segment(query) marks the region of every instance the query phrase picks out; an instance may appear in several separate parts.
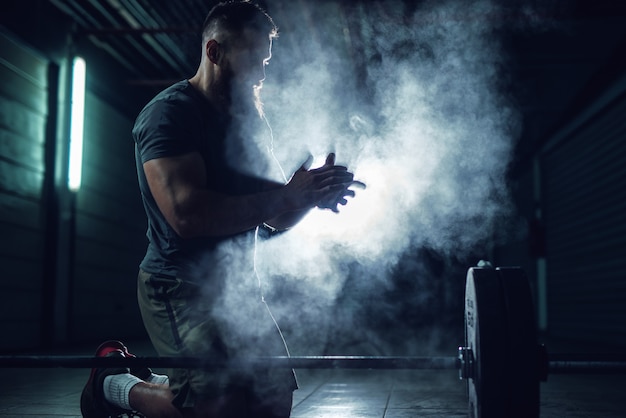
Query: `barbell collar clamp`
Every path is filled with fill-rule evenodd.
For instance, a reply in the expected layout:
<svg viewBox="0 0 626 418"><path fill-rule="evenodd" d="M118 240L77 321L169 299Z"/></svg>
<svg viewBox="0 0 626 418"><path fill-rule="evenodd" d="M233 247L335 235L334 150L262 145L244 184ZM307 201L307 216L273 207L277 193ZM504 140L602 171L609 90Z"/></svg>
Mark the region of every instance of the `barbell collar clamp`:
<svg viewBox="0 0 626 418"><path fill-rule="evenodd" d="M470 379L474 378L474 356L473 351L470 347L466 347L460 346L458 349L458 357L459 379L462 380Z"/></svg>

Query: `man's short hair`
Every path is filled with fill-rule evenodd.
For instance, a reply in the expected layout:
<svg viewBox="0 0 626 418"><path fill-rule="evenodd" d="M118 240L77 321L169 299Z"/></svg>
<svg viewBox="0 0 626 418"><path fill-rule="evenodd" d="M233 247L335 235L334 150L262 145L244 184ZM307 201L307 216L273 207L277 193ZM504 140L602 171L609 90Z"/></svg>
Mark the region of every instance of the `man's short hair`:
<svg viewBox="0 0 626 418"><path fill-rule="evenodd" d="M219 37L219 35L226 36L230 34L239 34L248 29L265 32L271 37L277 37L278 30L272 18L258 5L246 0L235 0L218 3L210 10L204 21L202 32L202 38L204 42L208 39Z"/></svg>

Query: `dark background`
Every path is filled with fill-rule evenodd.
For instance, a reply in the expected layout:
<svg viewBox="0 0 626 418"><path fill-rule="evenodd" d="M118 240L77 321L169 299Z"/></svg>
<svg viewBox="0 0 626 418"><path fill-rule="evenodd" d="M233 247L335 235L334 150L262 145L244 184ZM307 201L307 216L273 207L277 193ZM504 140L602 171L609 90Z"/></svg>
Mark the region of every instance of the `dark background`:
<svg viewBox="0 0 626 418"><path fill-rule="evenodd" d="M135 301L136 269L145 249L145 222L137 187L130 130L136 114L152 95L172 82L193 75L198 62L196 32L213 2L149 0L104 1L88 0L6 0L0 6L0 258L0 350L5 352L97 342L106 338L143 339L145 335ZM626 12L620 2L602 1L511 2L511 13L497 31L507 55L505 85L522 114L522 127L507 177L518 214L528 225L527 233L499 243L488 256L495 265L521 265L527 272L532 284L542 336L606 347L626 346L626 168ZM484 253L455 258L422 248L408 257L420 260L421 273L439 278L427 284L413 282L400 265L394 285L381 294L386 303L369 303L369 315L381 311L370 324L372 330L379 330L386 340L400 344L407 331L430 338L435 331L459 336L445 339L452 349L462 342L463 289L457 278ZM67 57L78 52L88 62L88 76L82 189L73 195L65 187L67 148ZM358 35L359 12L385 19L384 2L342 2L332 6L351 31L351 55L356 81L367 60L368 40ZM367 335L355 341L340 338L350 325L339 320L332 330L338 349L379 353L378 348L367 346ZM293 16L282 0L263 2L287 40ZM426 292L430 297L418 306L396 304L392 318L382 308L408 292ZM350 280L328 315L344 315L359 290ZM317 12L322 2L299 0L291 3L303 16L324 19ZM520 28L520 9L536 12L541 28ZM312 23L307 28L312 38L338 38ZM401 6L407 15L419 9L422 3L405 1ZM300 326L315 327L315 318L306 318Z"/></svg>

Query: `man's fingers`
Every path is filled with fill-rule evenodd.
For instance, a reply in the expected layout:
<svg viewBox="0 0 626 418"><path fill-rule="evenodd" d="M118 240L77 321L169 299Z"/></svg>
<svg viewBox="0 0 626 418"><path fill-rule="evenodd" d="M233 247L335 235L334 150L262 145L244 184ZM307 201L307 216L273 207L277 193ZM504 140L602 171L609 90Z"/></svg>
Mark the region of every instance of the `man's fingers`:
<svg viewBox="0 0 626 418"><path fill-rule="evenodd" d="M324 174L330 172L344 172L348 170L348 168L344 166L329 165L325 165L315 169L309 170L313 173L318 174Z"/></svg>
<svg viewBox="0 0 626 418"><path fill-rule="evenodd" d="M352 186L355 186L361 189L366 189L366 184L360 181L356 180L355 180L353 181L352 182Z"/></svg>
<svg viewBox="0 0 626 418"><path fill-rule="evenodd" d="M347 167L341 166L334 166L330 167L324 166L317 169L311 170L311 172L315 172L315 175L318 176L318 184L323 186L335 183L343 183L348 182L352 183L348 186L354 186L360 189L366 189L366 184L360 181L354 179L354 174L347 171Z"/></svg>
<svg viewBox="0 0 626 418"><path fill-rule="evenodd" d="M335 166L335 153L330 153L327 157L324 165L315 169L310 170L313 172L323 172L329 170L337 169L342 170L346 170L347 172L347 167L343 166ZM315 158L310 154L309 154L305 162L300 166L300 171L308 171L310 168Z"/></svg>
<svg viewBox="0 0 626 418"><path fill-rule="evenodd" d="M313 158L310 154L307 159L298 171L297 171L289 182L293 189L303 191L309 196L302 195L303 201L307 201L320 208L332 210L334 212L339 212L338 206L348 204L348 198L353 198L355 195L355 191L350 189L352 186L363 189L366 187L365 183L354 179L354 174L349 171L347 167L335 165L335 153L329 153L326 158L324 165L318 168L313 169L309 169L313 161Z"/></svg>
<svg viewBox="0 0 626 418"><path fill-rule="evenodd" d="M335 154L333 153L329 153L326 159L325 165L328 166L333 166L335 163Z"/></svg>
<svg viewBox="0 0 626 418"><path fill-rule="evenodd" d="M324 189L329 188L337 192L346 189L351 185L353 181L351 176L332 176L334 177L329 177L322 180L317 183L317 187L324 192Z"/></svg>

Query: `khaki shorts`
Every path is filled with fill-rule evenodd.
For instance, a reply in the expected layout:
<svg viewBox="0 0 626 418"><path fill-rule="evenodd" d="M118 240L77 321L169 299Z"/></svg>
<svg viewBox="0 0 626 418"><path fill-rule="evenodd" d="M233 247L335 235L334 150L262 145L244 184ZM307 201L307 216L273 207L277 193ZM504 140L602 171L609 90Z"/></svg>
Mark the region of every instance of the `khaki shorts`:
<svg viewBox="0 0 626 418"><path fill-rule="evenodd" d="M269 356L288 354L279 330L261 299L252 301L249 306L259 305L251 320L263 319L263 326L272 331L263 334L242 337L229 321L223 321L214 316L215 295L209 294L198 285L175 277L152 274L140 270L138 277L138 301L144 325L159 356L169 357L182 356L210 358L218 361L247 356L251 352ZM168 371L170 387L175 397L173 403L180 408L192 407L197 401L214 399L235 392L247 391L258 399L291 398L293 390L297 389L294 371L286 369L237 370L173 369Z"/></svg>

